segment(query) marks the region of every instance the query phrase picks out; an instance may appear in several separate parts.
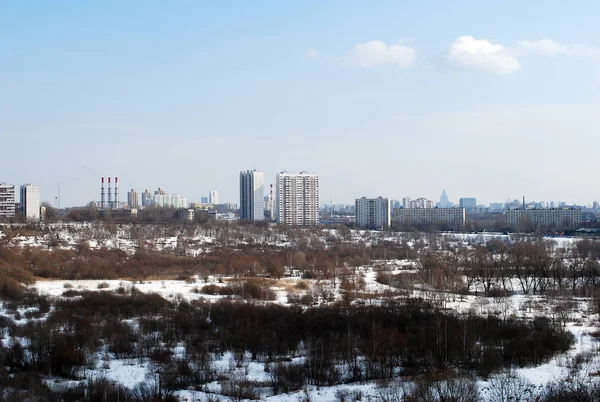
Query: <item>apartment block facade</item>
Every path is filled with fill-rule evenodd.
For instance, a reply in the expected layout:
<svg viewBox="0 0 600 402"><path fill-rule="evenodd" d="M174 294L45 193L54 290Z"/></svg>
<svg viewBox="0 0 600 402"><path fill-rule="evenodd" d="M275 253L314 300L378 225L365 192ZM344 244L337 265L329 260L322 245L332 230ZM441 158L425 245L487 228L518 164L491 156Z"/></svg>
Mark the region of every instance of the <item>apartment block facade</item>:
<svg viewBox="0 0 600 402"><path fill-rule="evenodd" d="M26 220L30 222L36 222L40 220L40 208L41 204L40 197L40 187L36 185L29 184L25 184L20 187L20 205L21 211Z"/></svg>
<svg viewBox="0 0 600 402"><path fill-rule="evenodd" d="M254 221L259 221L264 220L264 173L254 170L240 171L240 207L239 218L243 220Z"/></svg>
<svg viewBox="0 0 600 402"><path fill-rule="evenodd" d="M15 189L14 185L10 185L5 183L0 183L0 219L14 218L15 214Z"/></svg>
<svg viewBox="0 0 600 402"><path fill-rule="evenodd" d="M582 213L581 209L575 208L559 208L537 209L524 209L521 208L517 209L508 210L506 214L507 220L507 224L512 230L517 231L542 229L543 230L572 230L580 228L582 224Z"/></svg>
<svg viewBox="0 0 600 402"><path fill-rule="evenodd" d="M392 226L397 227L429 227L436 226L456 230L464 229L465 223L465 208L397 208L392 211Z"/></svg>
<svg viewBox="0 0 600 402"><path fill-rule="evenodd" d="M382 229L389 228L391 223L391 217L390 202L389 198L377 197L379 198L369 198L364 197L355 200L355 218L356 226L360 228L373 229Z"/></svg>
<svg viewBox="0 0 600 402"><path fill-rule="evenodd" d="M305 172L295 173L281 172L276 175L276 222L280 224L298 226L315 226L319 224L319 175Z"/></svg>

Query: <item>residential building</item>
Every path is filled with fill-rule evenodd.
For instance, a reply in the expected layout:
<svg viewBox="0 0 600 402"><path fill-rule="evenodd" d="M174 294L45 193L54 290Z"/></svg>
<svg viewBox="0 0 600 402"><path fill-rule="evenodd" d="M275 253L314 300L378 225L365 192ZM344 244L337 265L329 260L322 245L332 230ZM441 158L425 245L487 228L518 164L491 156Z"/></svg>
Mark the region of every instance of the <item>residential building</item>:
<svg viewBox="0 0 600 402"><path fill-rule="evenodd" d="M168 208L174 208L176 209L187 208L187 203L186 198L178 194L156 194L153 196L153 200L152 204L157 207Z"/></svg>
<svg viewBox="0 0 600 402"><path fill-rule="evenodd" d="M507 223L510 228L516 232L542 230L573 230L582 227L582 210L578 208L560 208L538 209L525 209L519 208L507 211Z"/></svg>
<svg viewBox="0 0 600 402"><path fill-rule="evenodd" d="M127 193L127 197L129 208L134 209L139 207L139 200L138 193L133 187L130 192Z"/></svg>
<svg viewBox="0 0 600 402"><path fill-rule="evenodd" d="M355 200L355 220L357 227L361 228L376 229L382 229L389 228L391 223L391 215L390 202L389 198L384 198L380 197L376 198L369 198L364 197Z"/></svg>
<svg viewBox="0 0 600 402"><path fill-rule="evenodd" d="M178 209L175 214L175 218L179 220L181 220L194 221L195 217L195 210L190 208L191 209L185 209L181 208L183 209Z"/></svg>
<svg viewBox="0 0 600 402"><path fill-rule="evenodd" d="M465 209L467 213L471 213L475 212L477 205L476 198L460 198L459 201L459 207Z"/></svg>
<svg viewBox="0 0 600 402"><path fill-rule="evenodd" d="M234 203L222 203L220 204L214 205L214 207L218 213L233 212L234 212L238 209L238 205Z"/></svg>
<svg viewBox="0 0 600 402"><path fill-rule="evenodd" d="M5 183L0 183L0 219L5 218L13 218L15 215L15 189L14 185L10 185Z"/></svg>
<svg viewBox="0 0 600 402"><path fill-rule="evenodd" d="M264 173L254 170L240 171L240 206L239 217L241 220L256 221L260 221L264 220Z"/></svg>
<svg viewBox="0 0 600 402"><path fill-rule="evenodd" d="M404 197L402 200L402 207L405 208L410 208L411 206L411 199L407 197Z"/></svg>
<svg viewBox="0 0 600 402"><path fill-rule="evenodd" d="M414 200L408 199L407 203L408 207L405 208L433 208L433 201L429 200L425 198L422 197Z"/></svg>
<svg viewBox="0 0 600 402"><path fill-rule="evenodd" d="M436 227L458 230L463 228L465 224L465 208L399 208L392 211L392 226L399 228L406 227Z"/></svg>
<svg viewBox="0 0 600 402"><path fill-rule="evenodd" d="M284 225L307 226L315 226L319 224L319 175L305 172L295 173L289 173L284 171L276 174L276 222Z"/></svg>
<svg viewBox="0 0 600 402"><path fill-rule="evenodd" d="M209 191L209 203L214 204L218 204L219 202L218 192L213 190L214 191Z"/></svg>
<svg viewBox="0 0 600 402"><path fill-rule="evenodd" d="M142 207L146 207L152 205L152 194L149 189L145 189L145 190L142 194Z"/></svg>
<svg viewBox="0 0 600 402"><path fill-rule="evenodd" d="M40 220L40 187L35 185L29 184L25 184L20 187L20 209L27 221L35 222Z"/></svg>

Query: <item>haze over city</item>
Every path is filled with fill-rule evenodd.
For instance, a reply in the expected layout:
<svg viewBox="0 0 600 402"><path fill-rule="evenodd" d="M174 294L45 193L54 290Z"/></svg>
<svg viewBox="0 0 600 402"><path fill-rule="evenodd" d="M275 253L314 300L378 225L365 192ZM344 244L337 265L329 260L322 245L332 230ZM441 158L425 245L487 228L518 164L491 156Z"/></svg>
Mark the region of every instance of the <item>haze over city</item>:
<svg viewBox="0 0 600 402"><path fill-rule="evenodd" d="M84 205L99 198L99 177L119 176L122 190L162 187L195 202L212 190L218 190L221 201L239 201L239 171L255 168L265 173L265 184L274 183L276 171L307 171L319 174L321 203L351 203L360 196L427 197L436 200L444 187L455 203L461 197L476 197L480 204L517 198L587 204L599 198L595 184L600 166L594 146L600 134L598 111L600 96L600 2L580 1L576 5L558 1L452 2L319 2L286 3L128 2L103 1L95 3L39 2L36 7L20 2L0 2L0 130L4 152L0 162L1 181L39 184L43 201L53 201L60 182L62 206Z"/></svg>

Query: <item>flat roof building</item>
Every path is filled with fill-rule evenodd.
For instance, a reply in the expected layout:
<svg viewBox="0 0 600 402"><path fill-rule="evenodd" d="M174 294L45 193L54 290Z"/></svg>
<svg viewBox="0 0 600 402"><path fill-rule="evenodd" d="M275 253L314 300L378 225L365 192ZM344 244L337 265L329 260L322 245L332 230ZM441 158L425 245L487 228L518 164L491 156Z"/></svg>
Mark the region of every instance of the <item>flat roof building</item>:
<svg viewBox="0 0 600 402"><path fill-rule="evenodd" d="M254 221L260 221L264 220L264 173L254 170L240 171L240 204L239 217L241 220Z"/></svg>
<svg viewBox="0 0 600 402"><path fill-rule="evenodd" d="M536 209L524 209L520 208L506 211L507 221L507 225L513 230L517 232L524 231L534 231L538 229L545 230L573 230L582 227L582 213L581 209L575 208L558 208Z"/></svg>
<svg viewBox="0 0 600 402"><path fill-rule="evenodd" d="M319 175L305 172L295 173L282 172L277 174L276 179L276 220L279 224L298 226L317 226L319 223Z"/></svg>
<svg viewBox="0 0 600 402"><path fill-rule="evenodd" d="M355 200L355 220L357 227L371 229L382 229L389 228L391 223L391 217L390 202L389 198L377 197L379 198L369 198L364 197Z"/></svg>
<svg viewBox="0 0 600 402"><path fill-rule="evenodd" d="M444 229L461 230L465 225L465 208L397 208L392 211L392 226L397 228L406 227L426 228L437 227Z"/></svg>
<svg viewBox="0 0 600 402"><path fill-rule="evenodd" d="M0 183L0 219L14 218L15 214L15 189L14 185L10 185L5 183Z"/></svg>
<svg viewBox="0 0 600 402"><path fill-rule="evenodd" d="M25 184L20 187L20 205L21 211L26 220L32 222L36 222L40 220L40 187L35 185L29 184Z"/></svg>

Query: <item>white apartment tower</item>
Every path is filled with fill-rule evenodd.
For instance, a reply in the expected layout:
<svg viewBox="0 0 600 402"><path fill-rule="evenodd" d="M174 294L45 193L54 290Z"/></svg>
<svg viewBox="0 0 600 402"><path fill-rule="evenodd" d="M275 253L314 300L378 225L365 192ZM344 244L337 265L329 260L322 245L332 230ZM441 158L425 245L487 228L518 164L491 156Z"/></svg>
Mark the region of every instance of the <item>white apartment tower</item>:
<svg viewBox="0 0 600 402"><path fill-rule="evenodd" d="M218 192L214 190L210 191L209 192L209 203L215 205L219 203Z"/></svg>
<svg viewBox="0 0 600 402"><path fill-rule="evenodd" d="M254 170L240 171L240 220L257 221L264 220L264 173Z"/></svg>
<svg viewBox="0 0 600 402"><path fill-rule="evenodd" d="M0 183L0 219L13 218L15 215L15 189L14 185L10 185L5 183Z"/></svg>
<svg viewBox="0 0 600 402"><path fill-rule="evenodd" d="M29 221L35 222L40 220L40 187L35 185L29 184L25 184L20 187L20 199L21 211L28 222Z"/></svg>
<svg viewBox="0 0 600 402"><path fill-rule="evenodd" d="M307 226L315 226L319 224L319 178L317 174L311 174L306 172L294 173L282 172L277 174L276 181L276 222L284 225Z"/></svg>
<svg viewBox="0 0 600 402"><path fill-rule="evenodd" d="M390 227L391 219L391 215L390 202L389 198L384 198L380 197L376 198L369 198L364 197L355 200L356 225L360 228L375 229L382 229Z"/></svg>

